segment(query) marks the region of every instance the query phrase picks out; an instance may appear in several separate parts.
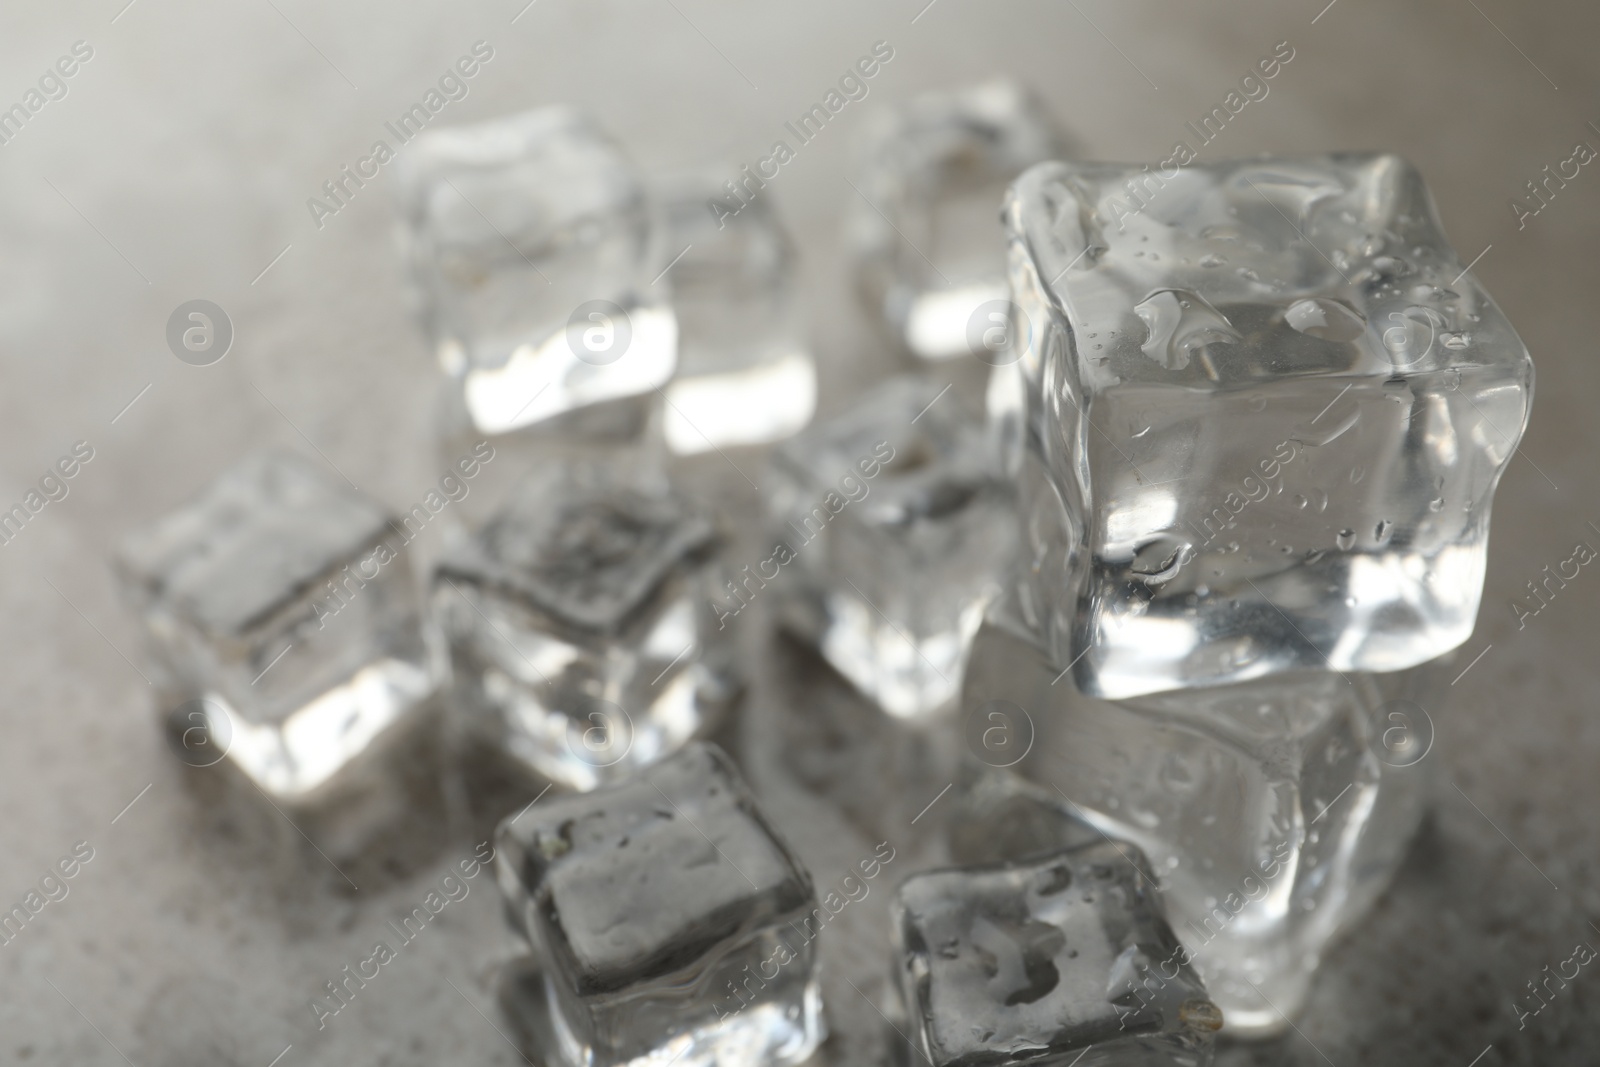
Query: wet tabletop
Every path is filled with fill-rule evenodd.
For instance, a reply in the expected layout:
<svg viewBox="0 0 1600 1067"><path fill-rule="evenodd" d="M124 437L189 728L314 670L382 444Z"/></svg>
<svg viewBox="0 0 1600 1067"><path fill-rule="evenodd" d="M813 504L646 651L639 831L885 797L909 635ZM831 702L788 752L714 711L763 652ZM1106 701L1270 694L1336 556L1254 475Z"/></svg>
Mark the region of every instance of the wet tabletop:
<svg viewBox="0 0 1600 1067"><path fill-rule="evenodd" d="M22 902L64 859L73 872L0 952L0 1064L518 1064L495 981L511 951L493 884L484 874L320 1031L309 1002L478 848L521 787L479 782L421 806L408 842L345 871L283 858L285 828L240 817L170 754L156 728L133 621L115 597L106 555L123 534L170 510L240 454L270 443L316 455L397 511L419 501L443 473L429 437L435 370L410 314L392 238L391 176L380 171L331 214L306 205L481 40L493 51L438 121L469 121L559 100L586 107L653 173L754 164L880 40L893 58L763 189L797 236L809 332L823 369L820 410L831 413L898 364L854 297L842 258L851 148L869 108L929 88L1006 74L1029 81L1093 158L1163 161L1184 141L1204 160L1264 152L1400 150L1428 179L1450 239L1532 350L1538 374L1532 427L1501 484L1479 625L1432 717L1436 804L1407 864L1370 918L1331 950L1305 1016L1278 1042L1224 1050L1223 1064L1589 1064L1600 1046L1600 996L1578 946L1600 943L1599 849L1594 615L1600 582L1585 565L1600 544L1592 281L1600 215L1595 50L1600 12L1587 4L1452 0L1210 4L937 0L749 6L698 0L478 0L452 5L69 0L0 14L0 105L33 109L0 146L0 506L17 504L66 456L77 472L0 551L0 908ZM755 677L727 741L824 892L888 841L896 859L821 935L831 1064L885 1063L886 903L894 880L935 854L917 815L945 784L810 654L771 634L769 604L736 619ZM698 460L680 472L737 533L733 551L756 561L764 457L744 450ZM203 368L173 358L164 331L175 307L199 298L221 306L235 331L227 357ZM1191 125L1227 99L1264 56L1289 54L1279 73L1202 146ZM979 368L951 363L935 369L975 404ZM1527 584L1578 568L1534 600Z"/></svg>

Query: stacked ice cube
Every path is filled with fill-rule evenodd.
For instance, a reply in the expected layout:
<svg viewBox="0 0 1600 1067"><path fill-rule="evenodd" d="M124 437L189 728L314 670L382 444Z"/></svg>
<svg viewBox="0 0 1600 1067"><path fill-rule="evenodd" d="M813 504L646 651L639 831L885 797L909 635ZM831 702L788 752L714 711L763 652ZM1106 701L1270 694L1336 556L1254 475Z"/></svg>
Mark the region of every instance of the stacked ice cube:
<svg viewBox="0 0 1600 1067"><path fill-rule="evenodd" d="M647 189L618 147L578 113L559 107L418 137L400 170L408 259L447 385L445 439L452 457L477 438L510 445L498 510L444 551L424 614L403 555L410 540L379 506L308 460L264 453L227 472L197 501L128 541L119 569L150 630L176 745L192 763L221 760L276 806L405 809L392 750L427 734L426 705L445 675L431 624L449 637L452 722L567 791L502 823L499 879L535 970L533 997L510 997L543 1061L586 1067L797 1063L825 1037L812 941L823 921L809 877L722 752L702 742L740 693L728 622L774 581L780 618L893 719L953 739L949 710L1032 725L1019 753L960 772L943 845L952 867L905 880L893 903L893 997L908 1064L1209 1063L1214 1031L1271 1034L1302 1006L1323 948L1374 901L1398 866L1425 805L1429 690L1438 662L1470 636L1481 594L1491 496L1525 426L1533 377L1526 350L1444 240L1421 178L1395 156L1344 156L1171 168L1041 163L1018 178L1004 201L1010 299L986 257L994 188L1061 145L1054 127L1024 91L1001 82L918 100L885 126L864 178L855 233L865 287L906 346L927 359L969 352L990 367L988 433L947 383L899 377L773 451L765 501L778 541L765 561L725 574L715 525L666 483L658 458L786 438L810 420L817 383L794 316L791 246L765 200L723 219L715 179L688 178Z"/></svg>
<svg viewBox="0 0 1600 1067"><path fill-rule="evenodd" d="M1174 168L1044 164L1025 173L1006 200L1014 336L1027 339L1019 360L993 372L989 407L1019 492L1025 543L1017 578L980 631L967 676L966 705L1005 698L1027 708L1045 736L1027 770L1054 784L1104 832L1139 844L1150 857L1184 943L1232 1027L1246 1033L1280 1029L1301 1004L1323 945L1372 901L1393 873L1420 815L1424 765L1393 731L1398 713L1416 730L1431 667L1470 635L1481 594L1491 495L1525 428L1533 372L1524 346L1445 240L1420 176L1396 156L1371 154Z"/></svg>

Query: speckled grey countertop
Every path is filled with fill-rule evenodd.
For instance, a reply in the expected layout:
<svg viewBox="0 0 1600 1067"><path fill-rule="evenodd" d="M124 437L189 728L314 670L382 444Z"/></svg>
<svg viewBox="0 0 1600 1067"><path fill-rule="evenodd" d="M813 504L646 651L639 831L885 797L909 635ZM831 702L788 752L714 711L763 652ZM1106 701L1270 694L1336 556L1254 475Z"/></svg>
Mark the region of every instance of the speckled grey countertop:
<svg viewBox="0 0 1600 1067"><path fill-rule="evenodd" d="M461 121L562 99L587 107L652 170L751 162L878 39L896 49L870 90L788 165L767 190L798 236L825 412L894 365L850 294L840 238L850 144L868 107L922 89L1006 72L1031 82L1096 158L1157 159L1259 59L1287 40L1296 58L1206 149L1211 155L1390 148L1409 154L1431 182L1452 241L1516 324L1539 366L1534 423L1499 492L1483 616L1463 656L1483 655L1434 712L1439 789L1434 813L1402 873L1368 921L1332 951L1299 1029L1270 1044L1226 1049L1225 1064L1582 1065L1600 1060L1600 980L1584 971L1520 1029L1512 999L1585 940L1600 943L1595 873L1600 787L1593 620L1600 580L1585 572L1521 629L1508 601L1545 567L1600 541L1592 280L1600 225L1600 175L1588 166L1520 221L1509 201L1581 141L1599 146L1600 10L1589 4L1466 0L1186 3L899 1L746 6L700 0L472 0L457 4L61 0L0 13L0 106L9 106L80 39L94 54L0 151L1 498L8 506L79 440L95 458L0 554L0 903L19 901L79 841L94 855L13 942L0 945L0 1063L92 1065L517 1064L492 979L507 950L495 891L483 877L320 1033L307 1001L480 841L490 800L419 818L415 855L369 863L355 892L323 866L271 867L248 828L209 803L155 732L133 624L114 597L105 554L122 533L166 511L239 454L263 442L315 450L392 507L408 506L438 478L427 430L433 371L404 304L382 176L316 229L304 203L479 39L495 53L448 116ZM738 621L762 666L731 742L822 885L869 852L885 820L922 797L885 801L902 768L859 736L867 712L806 654L770 636L760 610ZM884 1059L883 1026L868 1001L882 972L886 888L851 906L824 934L831 1063L874 1064ZM231 353L211 368L188 367L166 351L163 326L174 306L200 296L224 306L238 331ZM748 532L758 495L714 459L689 475L717 492L726 519ZM895 866L911 870L922 847L908 822ZM759 483L760 456L731 457Z"/></svg>

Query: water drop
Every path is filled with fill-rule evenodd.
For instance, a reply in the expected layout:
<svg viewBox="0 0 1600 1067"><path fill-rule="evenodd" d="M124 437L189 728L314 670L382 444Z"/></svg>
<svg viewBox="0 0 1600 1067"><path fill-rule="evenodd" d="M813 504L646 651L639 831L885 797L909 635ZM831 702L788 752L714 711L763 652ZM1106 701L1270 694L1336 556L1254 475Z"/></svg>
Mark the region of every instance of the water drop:
<svg viewBox="0 0 1600 1067"><path fill-rule="evenodd" d="M1470 332L1462 331L1458 332L1448 332L1440 334L1440 340L1446 348L1459 351L1468 347L1471 343L1472 338Z"/></svg>
<svg viewBox="0 0 1600 1067"><path fill-rule="evenodd" d="M1199 266L1207 268L1213 268L1224 265L1228 262L1225 256L1215 253L1208 253L1199 260Z"/></svg>
<svg viewBox="0 0 1600 1067"><path fill-rule="evenodd" d="M1363 480L1365 473L1364 466L1359 464L1351 468L1349 476L1351 484L1358 484Z"/></svg>
<svg viewBox="0 0 1600 1067"><path fill-rule="evenodd" d="M1297 493L1294 497L1294 503L1296 507L1303 510L1309 506L1309 500L1303 494Z"/></svg>
<svg viewBox="0 0 1600 1067"><path fill-rule="evenodd" d="M1442 510L1445 502L1443 496L1436 497L1429 501L1428 507L1431 512L1437 513Z"/></svg>
<svg viewBox="0 0 1600 1067"><path fill-rule="evenodd" d="M1394 525L1392 521L1386 519L1379 521L1376 525L1374 533L1375 540L1380 544L1386 541L1392 531Z"/></svg>
<svg viewBox="0 0 1600 1067"><path fill-rule="evenodd" d="M1319 339L1341 342L1353 341L1364 333L1366 324L1361 315L1348 305L1336 300L1324 298L1308 298L1296 301L1285 311L1285 319L1294 330Z"/></svg>
<svg viewBox="0 0 1600 1067"><path fill-rule="evenodd" d="M1355 535L1353 531L1347 528L1339 530L1336 536L1336 544L1339 549L1346 551L1350 550L1353 546L1355 542Z"/></svg>
<svg viewBox="0 0 1600 1067"><path fill-rule="evenodd" d="M1193 557L1194 549L1190 542L1167 536L1161 536L1147 542L1136 550L1130 566L1130 571L1147 585L1160 585L1174 577L1185 563Z"/></svg>
<svg viewBox="0 0 1600 1067"><path fill-rule="evenodd" d="M1156 290L1134 307L1134 311L1147 327L1148 335L1142 346L1145 354L1170 371L1187 367L1193 351L1210 344L1239 342L1241 338L1225 317L1196 293L1189 290Z"/></svg>

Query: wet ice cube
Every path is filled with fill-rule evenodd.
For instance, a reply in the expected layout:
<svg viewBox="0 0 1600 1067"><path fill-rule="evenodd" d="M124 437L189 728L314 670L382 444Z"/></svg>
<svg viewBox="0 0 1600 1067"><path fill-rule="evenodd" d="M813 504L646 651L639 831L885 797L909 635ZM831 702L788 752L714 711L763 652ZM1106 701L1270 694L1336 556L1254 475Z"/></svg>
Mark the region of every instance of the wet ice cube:
<svg viewBox="0 0 1600 1067"><path fill-rule="evenodd" d="M1094 1064L1209 1065L1214 1035L1222 1021L1161 912L1157 891L1141 870L1145 862L1137 849L1111 842L1100 842L1022 863L934 871L913 876L900 887L891 910L899 992L908 1012L909 1040L919 1055L902 1058L939 1067L1017 1064L1063 1067L1083 1060Z"/></svg>
<svg viewBox="0 0 1600 1067"><path fill-rule="evenodd" d="M714 725L738 693L726 631L717 628L711 600L719 572L716 532L710 522L677 495L640 486L624 473L602 465L571 464L540 469L520 484L505 507L474 536L454 547L438 566L432 597L434 612L449 639L458 703L468 728L554 781L582 790L631 773L682 746L691 736Z"/></svg>
<svg viewBox="0 0 1600 1067"><path fill-rule="evenodd" d="M727 757L717 747L697 742L623 783L584 794L549 798L501 824L497 868L509 919L528 942L543 974L548 1047L535 1049L537 1061L587 1067L676 1063L690 1067L737 1067L798 1062L808 1056L825 1033L813 974L815 929L806 922L817 905L811 878L770 824Z"/></svg>
<svg viewBox="0 0 1600 1067"><path fill-rule="evenodd" d="M725 204L730 198L720 181L708 176L688 176L664 182L658 190L667 236L664 246L679 332L679 361L676 376L665 392L664 435L673 453L694 454L726 446L760 444L789 436L809 422L815 405L816 377L813 359L803 340L795 302L793 245L768 200L757 198L730 211Z"/></svg>
<svg viewBox="0 0 1600 1067"><path fill-rule="evenodd" d="M948 359L977 350L988 322L979 312L987 305L1003 306L1006 295L1004 236L998 221L1006 186L1029 165L1063 156L1063 137L1032 93L1012 82L997 80L952 90L927 93L882 116L868 137L850 224L858 282L867 299L912 353L927 359Z"/></svg>
<svg viewBox="0 0 1600 1067"><path fill-rule="evenodd" d="M923 715L947 704L957 693L967 649L988 598L998 589L1015 535L1013 512L1006 488L993 475L981 427L932 381L908 377L879 386L838 417L814 425L773 451L769 508L777 540L775 563L798 571L783 593L788 624L813 641L836 669L889 713L901 717ZM776 573L745 571L723 601L735 611Z"/></svg>
<svg viewBox="0 0 1600 1067"><path fill-rule="evenodd" d="M1019 179L1007 201L1013 295L1030 344L1020 361L993 372L989 401L1019 475L1032 570L1023 610L1044 629L1054 660L1085 690L1115 699L1186 686L1225 684L1292 668L1393 671L1427 661L1459 645L1471 633L1480 600L1492 493L1523 432L1531 398L1532 364L1515 332L1445 240L1420 175L1393 155L1347 155L1158 170L1108 165L1041 164Z"/></svg>
<svg viewBox="0 0 1600 1067"><path fill-rule="evenodd" d="M285 451L252 455L220 475L198 498L125 540L116 564L126 594L142 615L156 665L161 698L187 761L228 760L280 801L301 799L334 779L344 767L414 716L437 682L442 665L426 637L411 563L385 509L318 464Z"/></svg>
<svg viewBox="0 0 1600 1067"><path fill-rule="evenodd" d="M642 183L622 151L584 116L568 107L547 107L472 125L431 129L416 136L395 162L401 201L402 239L426 324L445 372L458 383L465 412L478 433L505 433L604 402L622 403L667 383L676 361L676 325L667 303L670 281L651 284L659 269L659 236Z"/></svg>
<svg viewBox="0 0 1600 1067"><path fill-rule="evenodd" d="M1037 784L1037 791L1116 839L1137 844L1160 887L1167 915L1232 1031L1248 1037L1279 1033L1303 1006L1329 940L1361 917L1391 881L1421 820L1434 762L1423 762L1433 739L1427 712L1442 673L1432 665L1381 675L1311 671L1283 672L1235 685L1199 688L1114 702L1083 695L1068 683L1045 650L1042 636L1024 624L1006 596L991 605L973 646L963 694L963 707L1021 709L1037 735L1017 771ZM1035 830L1015 821L991 839L1018 850L1029 832L1047 844L1059 831L1052 821Z"/></svg>

